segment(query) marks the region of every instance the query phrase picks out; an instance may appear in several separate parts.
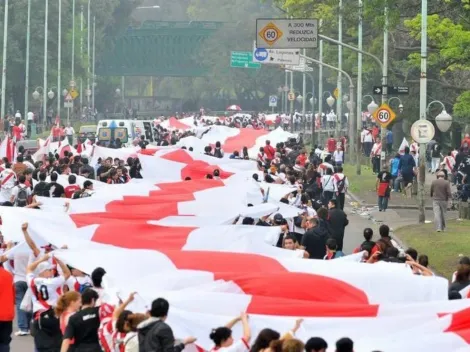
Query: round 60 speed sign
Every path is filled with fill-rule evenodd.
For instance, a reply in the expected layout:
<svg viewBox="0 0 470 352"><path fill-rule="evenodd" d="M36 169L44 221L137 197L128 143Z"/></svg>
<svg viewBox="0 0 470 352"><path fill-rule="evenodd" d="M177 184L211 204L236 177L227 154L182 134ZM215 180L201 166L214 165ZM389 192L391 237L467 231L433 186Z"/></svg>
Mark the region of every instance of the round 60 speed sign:
<svg viewBox="0 0 470 352"><path fill-rule="evenodd" d="M373 114L373 116L377 122L378 123L383 127L385 128L386 127L394 120L396 116L392 109L386 104L384 102Z"/></svg>
<svg viewBox="0 0 470 352"><path fill-rule="evenodd" d="M384 109L380 110L380 108L377 114L377 118L380 123L384 124L389 122L390 118L390 114L388 110L386 109Z"/></svg>

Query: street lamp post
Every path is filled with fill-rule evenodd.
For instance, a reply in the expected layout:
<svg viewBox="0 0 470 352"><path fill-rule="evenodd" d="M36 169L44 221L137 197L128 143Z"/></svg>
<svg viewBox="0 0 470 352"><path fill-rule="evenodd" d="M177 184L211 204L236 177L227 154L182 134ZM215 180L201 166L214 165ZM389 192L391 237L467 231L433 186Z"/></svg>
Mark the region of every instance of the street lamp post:
<svg viewBox="0 0 470 352"><path fill-rule="evenodd" d="M48 58L48 12L49 0L45 0L45 14L44 37L44 70L43 85L44 93L48 90L47 89L47 80ZM47 114L47 100L45 94L44 94L43 95L43 117L44 129L42 130L46 130L45 129Z"/></svg>
<svg viewBox="0 0 470 352"><path fill-rule="evenodd" d="M87 90L90 90L90 80L91 58L90 47L91 41L90 43L91 25L91 0L88 0L87 15ZM92 96L87 94L88 98L87 100L87 104L88 110L90 107L90 97Z"/></svg>
<svg viewBox="0 0 470 352"><path fill-rule="evenodd" d="M27 17L27 23L26 46L26 52L25 75L25 104L24 113L25 119L24 117L26 131L28 131L28 125L27 127L28 121L27 115L29 111L29 75L30 53L30 39L31 17L31 0L28 0Z"/></svg>
<svg viewBox="0 0 470 352"><path fill-rule="evenodd" d="M7 53L8 31L8 21L9 17L8 13L9 7L9 0L5 0L4 11L4 24L3 41L2 74L1 100L1 119L5 118L5 105L6 83L7 58Z"/></svg>
<svg viewBox="0 0 470 352"><path fill-rule="evenodd" d="M84 7L82 3L81 7L80 22L80 61L84 60L83 59L83 39L84 19ZM80 98L80 114L83 108L83 79L84 78L80 77L80 94L79 92Z"/></svg>
<svg viewBox="0 0 470 352"><path fill-rule="evenodd" d="M32 96L34 100L40 100L41 104L41 108L43 106L44 102L44 88L42 87L36 87L32 94ZM40 89L41 93L39 91Z"/></svg>
<svg viewBox="0 0 470 352"><path fill-rule="evenodd" d="M419 108L420 116L420 120L426 120L427 82L427 25L428 5L427 0L422 0L421 17L421 62L420 85L420 103ZM419 223L425 223L425 206L424 202L425 194L425 160L424 156L426 152L426 144L420 142L419 147L419 156L420 154L419 163L418 197L419 219Z"/></svg>
<svg viewBox="0 0 470 352"><path fill-rule="evenodd" d="M92 110L94 113L95 109L95 82L95 76L96 52L96 16L94 16L93 19L93 55L92 74Z"/></svg>
<svg viewBox="0 0 470 352"><path fill-rule="evenodd" d="M319 68L318 89L318 104L319 104L318 108L320 116L320 121L322 120L323 108L323 64L322 66L323 60L323 41L324 40L320 39L319 44L319 63L320 61ZM321 30L322 25L322 21L320 18L319 22L319 26Z"/></svg>
<svg viewBox="0 0 470 352"><path fill-rule="evenodd" d="M441 105L442 109L440 113L435 117L436 124L438 128L441 132L447 132L450 128L452 124L452 117L451 115L447 113L445 106L441 101L436 100L429 103L426 109L427 114L429 114L430 109L431 105L436 104L436 103Z"/></svg>
<svg viewBox="0 0 470 352"><path fill-rule="evenodd" d="M392 97L388 99L388 105L390 105L392 101L397 100L398 100L399 103L398 108L399 113L402 113L404 108L403 104L400 98L396 97Z"/></svg>
<svg viewBox="0 0 470 352"><path fill-rule="evenodd" d="M71 80L74 80L75 78L74 74L75 70L75 12L76 8L75 4L76 0L73 0L72 3L72 44L71 63Z"/></svg>
<svg viewBox="0 0 470 352"><path fill-rule="evenodd" d="M61 53L62 47L61 49L62 29L62 0L58 0L58 65L57 86L57 91L60 92L61 90ZM57 115L60 116L61 104L61 98L59 94L57 96Z"/></svg>
<svg viewBox="0 0 470 352"><path fill-rule="evenodd" d="M363 0L358 0L359 13L358 36L358 65L357 88L357 98L356 125L356 155L358 162L356 166L356 171L357 175L361 174L360 156L361 152L360 146L361 148L362 115L362 96L363 92L362 83L362 73L363 55L361 51L363 50Z"/></svg>
<svg viewBox="0 0 470 352"><path fill-rule="evenodd" d="M339 70L337 76L337 84L338 96L336 102L337 107L336 112L337 117L335 127L335 137L338 138L340 137L340 132L342 121L342 91L341 87L342 81L342 72L341 74L342 66L342 46L338 44L338 68ZM343 31L343 13L342 15L343 7L343 1L339 0L338 31L338 41L342 43Z"/></svg>
<svg viewBox="0 0 470 352"><path fill-rule="evenodd" d="M303 68L304 69L303 72L302 79L303 77L302 84L302 92L304 98L306 95L306 73L305 71L307 67L307 64L305 64ZM306 99L302 99L302 118L304 122L304 129L305 131L306 121ZM306 49L303 49L303 55L306 55Z"/></svg>

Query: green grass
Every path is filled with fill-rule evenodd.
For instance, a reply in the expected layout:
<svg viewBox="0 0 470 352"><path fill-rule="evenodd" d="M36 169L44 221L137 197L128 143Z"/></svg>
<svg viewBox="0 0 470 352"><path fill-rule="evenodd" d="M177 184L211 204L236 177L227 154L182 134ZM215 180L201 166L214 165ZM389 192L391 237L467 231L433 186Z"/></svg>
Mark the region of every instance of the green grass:
<svg viewBox="0 0 470 352"><path fill-rule="evenodd" d="M445 232L439 233L435 231L434 224L411 225L399 229L393 233L408 246L416 249L419 254L428 254L430 266L438 273L446 278L450 279L457 266L459 258L459 254L470 255L470 242L467 237L470 231L470 221L457 221L453 220L448 222L448 227Z"/></svg>
<svg viewBox="0 0 470 352"><path fill-rule="evenodd" d="M353 193L359 196L364 193L371 191L375 191L377 176L373 174L370 166L362 165L361 170L361 175L356 175L356 165L346 164L344 166L344 174L348 177L349 183L349 190Z"/></svg>

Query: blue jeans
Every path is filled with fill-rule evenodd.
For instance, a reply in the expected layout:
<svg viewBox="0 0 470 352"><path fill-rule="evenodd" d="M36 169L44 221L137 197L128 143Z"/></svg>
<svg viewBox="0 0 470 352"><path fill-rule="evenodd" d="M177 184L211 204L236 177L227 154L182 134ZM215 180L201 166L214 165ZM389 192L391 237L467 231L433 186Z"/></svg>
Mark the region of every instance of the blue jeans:
<svg viewBox="0 0 470 352"><path fill-rule="evenodd" d="M379 210L381 210L385 211L387 209L388 205L388 197L383 197L379 196L378 198L378 202Z"/></svg>
<svg viewBox="0 0 470 352"><path fill-rule="evenodd" d="M30 321L32 317L31 314L20 309L20 306L28 287L26 281L19 281L15 283L15 299L16 313L18 321L18 326L19 330L24 331L28 331L30 327Z"/></svg>

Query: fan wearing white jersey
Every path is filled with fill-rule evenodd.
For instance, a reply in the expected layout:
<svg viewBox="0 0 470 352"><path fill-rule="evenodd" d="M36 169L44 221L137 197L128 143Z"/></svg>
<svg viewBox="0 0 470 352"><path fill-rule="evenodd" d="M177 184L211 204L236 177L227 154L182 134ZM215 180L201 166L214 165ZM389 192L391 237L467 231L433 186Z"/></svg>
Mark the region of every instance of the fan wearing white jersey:
<svg viewBox="0 0 470 352"><path fill-rule="evenodd" d="M17 182L17 177L15 173L11 168L11 163L6 163L4 166L5 169L0 173L0 202L6 202L11 200L12 191L15 186Z"/></svg>
<svg viewBox="0 0 470 352"><path fill-rule="evenodd" d="M249 351L250 347L249 342L251 338L251 330L248 321L248 317L246 313L242 313L241 316L234 319L228 323L224 327L220 327L216 329L213 329L210 335L210 338L215 344L214 348L211 349L211 352L217 351L222 352L245 352ZM243 337L235 342L232 336L232 328L238 321L242 322Z"/></svg>
<svg viewBox="0 0 470 352"><path fill-rule="evenodd" d="M27 273L27 280L29 288L33 291L33 312L35 315L35 319L37 319L41 313L45 312L54 308L60 295L63 295L63 287L71 275L70 271L66 265L56 257L55 260L62 270L63 276L54 277L54 266L49 261L51 254L46 254L36 261L28 265L26 273Z"/></svg>

